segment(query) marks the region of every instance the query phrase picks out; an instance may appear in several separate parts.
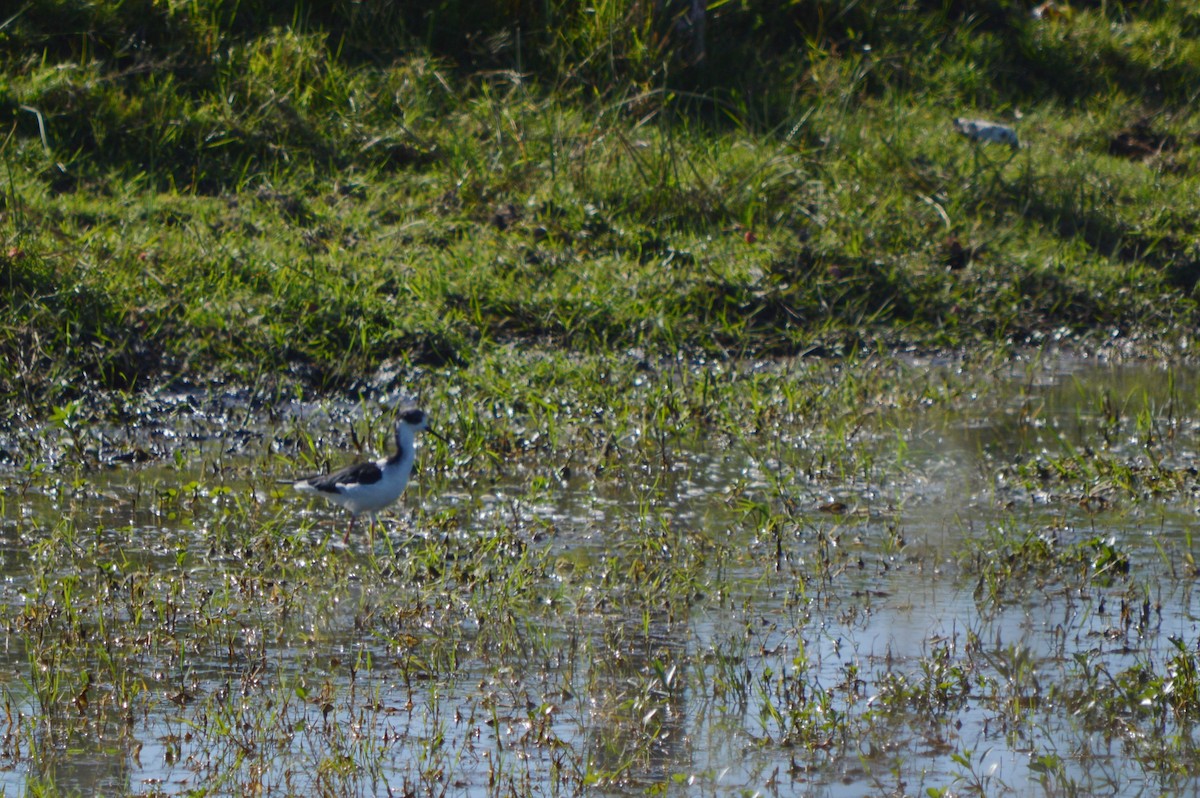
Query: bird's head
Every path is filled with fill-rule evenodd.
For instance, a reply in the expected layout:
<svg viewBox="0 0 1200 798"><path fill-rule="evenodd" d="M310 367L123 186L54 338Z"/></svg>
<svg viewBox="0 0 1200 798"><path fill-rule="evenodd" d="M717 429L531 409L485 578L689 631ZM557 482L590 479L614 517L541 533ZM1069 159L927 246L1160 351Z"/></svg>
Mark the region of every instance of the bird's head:
<svg viewBox="0 0 1200 798"><path fill-rule="evenodd" d="M429 417L425 412L419 409L413 408L402 412L397 423L397 435L399 436L402 430L406 429L413 433L421 431L427 431L431 434L440 439L446 441L444 437L429 428Z"/></svg>

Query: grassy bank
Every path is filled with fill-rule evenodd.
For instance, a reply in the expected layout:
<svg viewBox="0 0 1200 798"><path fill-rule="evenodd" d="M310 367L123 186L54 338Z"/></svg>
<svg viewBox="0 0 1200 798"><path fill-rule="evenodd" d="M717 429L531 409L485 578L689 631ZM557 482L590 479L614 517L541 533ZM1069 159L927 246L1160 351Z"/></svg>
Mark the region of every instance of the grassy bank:
<svg viewBox="0 0 1200 798"><path fill-rule="evenodd" d="M992 348L1062 339L1183 339L1196 320L1197 116L1194 110L1200 16L1175 4L1081 6L1036 18L1022 5L998 2L967 10L953 4L725 3L709 9L702 61L689 30L636 4L597 3L589 14L555 2L515 17L488 3L419 3L399 12L364 3L310 9L284 4L30 2L0 28L2 146L0 392L41 409L90 387L126 390L171 379L280 379L318 390L352 391L413 366L469 366L515 347L603 359L615 351L652 362L665 355L750 356L853 353L884 347ZM955 116L983 116L1013 125L1024 143L1018 151L973 145L952 130Z"/></svg>

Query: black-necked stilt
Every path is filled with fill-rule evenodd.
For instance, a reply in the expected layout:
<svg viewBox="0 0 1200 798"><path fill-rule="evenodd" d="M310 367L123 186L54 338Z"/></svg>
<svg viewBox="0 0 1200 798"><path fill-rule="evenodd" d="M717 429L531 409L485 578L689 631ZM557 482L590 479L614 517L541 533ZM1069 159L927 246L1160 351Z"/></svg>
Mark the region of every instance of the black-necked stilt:
<svg viewBox="0 0 1200 798"><path fill-rule="evenodd" d="M347 544L357 516L364 512L373 514L396 500L403 492L408 482L413 468L415 452L414 445L416 432L427 431L445 441L441 436L429 429L427 414L418 409L411 409L401 414L395 429L397 451L389 457L377 460L355 463L332 473L304 478L293 483L296 490L318 494L350 511L351 517L343 541Z"/></svg>
<svg viewBox="0 0 1200 798"><path fill-rule="evenodd" d="M953 123L955 128L967 138L977 142L1006 144L1015 151L1019 146L1019 140L1015 129L1009 126L982 120L974 120L962 118L954 118Z"/></svg>

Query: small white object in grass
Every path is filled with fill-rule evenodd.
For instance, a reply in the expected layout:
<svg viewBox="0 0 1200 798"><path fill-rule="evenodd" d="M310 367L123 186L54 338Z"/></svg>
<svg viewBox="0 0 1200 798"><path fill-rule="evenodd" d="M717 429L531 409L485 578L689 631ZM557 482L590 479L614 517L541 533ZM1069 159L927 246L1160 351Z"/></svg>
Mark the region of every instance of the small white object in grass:
<svg viewBox="0 0 1200 798"><path fill-rule="evenodd" d="M955 128L966 137L978 142L1006 144L1016 150L1019 146L1019 140L1016 132L1012 127L983 120L971 120L957 117L954 121Z"/></svg>

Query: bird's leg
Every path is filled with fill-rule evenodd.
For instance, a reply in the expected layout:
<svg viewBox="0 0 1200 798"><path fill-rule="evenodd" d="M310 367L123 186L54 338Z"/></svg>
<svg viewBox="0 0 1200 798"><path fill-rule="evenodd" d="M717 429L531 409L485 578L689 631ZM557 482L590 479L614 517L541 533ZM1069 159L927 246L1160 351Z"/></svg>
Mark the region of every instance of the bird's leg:
<svg viewBox="0 0 1200 798"><path fill-rule="evenodd" d="M346 545L348 544L349 538L354 525L356 519L356 515L352 514L343 540L343 544Z"/></svg>

